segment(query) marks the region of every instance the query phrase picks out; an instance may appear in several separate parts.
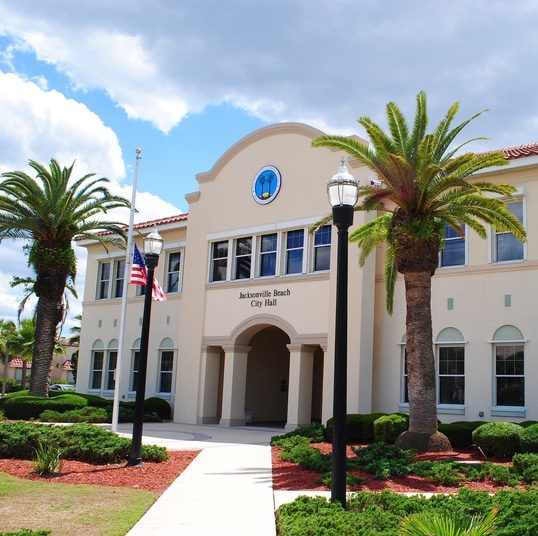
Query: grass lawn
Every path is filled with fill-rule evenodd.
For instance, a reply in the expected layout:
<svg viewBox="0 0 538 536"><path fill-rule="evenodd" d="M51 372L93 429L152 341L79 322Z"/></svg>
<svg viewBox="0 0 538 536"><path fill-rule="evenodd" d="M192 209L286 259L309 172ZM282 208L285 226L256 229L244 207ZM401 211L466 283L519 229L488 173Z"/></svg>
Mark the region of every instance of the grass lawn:
<svg viewBox="0 0 538 536"><path fill-rule="evenodd" d="M149 491L86 485L58 484L51 482L39 482L19 479L0 472L0 518L3 531L14 531L23 528L38 530L49 529L52 536L124 536L155 500L155 495Z"/></svg>

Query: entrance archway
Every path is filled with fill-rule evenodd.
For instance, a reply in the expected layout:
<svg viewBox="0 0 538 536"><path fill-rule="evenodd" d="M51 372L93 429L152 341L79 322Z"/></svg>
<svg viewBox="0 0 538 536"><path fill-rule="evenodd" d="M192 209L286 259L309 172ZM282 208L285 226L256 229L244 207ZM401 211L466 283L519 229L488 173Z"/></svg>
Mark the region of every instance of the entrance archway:
<svg viewBox="0 0 538 536"><path fill-rule="evenodd" d="M262 328L249 341L250 351L248 357L246 379L245 404L245 418L247 424L271 426L284 426L287 420L289 371L289 351L287 347L290 342L289 336L282 330L274 326Z"/></svg>

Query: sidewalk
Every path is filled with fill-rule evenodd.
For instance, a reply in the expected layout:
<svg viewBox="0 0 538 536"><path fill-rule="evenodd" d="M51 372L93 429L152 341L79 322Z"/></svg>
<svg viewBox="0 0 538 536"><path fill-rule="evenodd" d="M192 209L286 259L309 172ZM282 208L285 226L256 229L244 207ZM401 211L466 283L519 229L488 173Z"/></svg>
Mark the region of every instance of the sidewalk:
<svg viewBox="0 0 538 536"><path fill-rule="evenodd" d="M216 426L200 426L176 424L146 423L144 427L143 443L158 444L172 450L203 450L130 531L127 536L206 536L218 534L222 536L275 536L274 503L272 484L271 452L269 444L271 436L278 434L282 430L249 428L223 428ZM119 432L130 436L131 427L120 425Z"/></svg>

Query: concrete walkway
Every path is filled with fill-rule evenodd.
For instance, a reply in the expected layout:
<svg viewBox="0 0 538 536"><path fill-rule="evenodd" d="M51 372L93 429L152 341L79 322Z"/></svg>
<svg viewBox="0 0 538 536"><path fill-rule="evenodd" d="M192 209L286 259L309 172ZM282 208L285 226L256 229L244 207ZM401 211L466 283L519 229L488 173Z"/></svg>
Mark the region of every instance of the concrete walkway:
<svg viewBox="0 0 538 536"><path fill-rule="evenodd" d="M275 536L274 503L272 484L271 452L269 444L271 436L283 432L275 429L237 428L221 428L217 426L200 426L176 424L146 423L144 427L143 443L158 444L172 450L203 450L130 531L127 536L206 536L218 534L222 536ZM118 431L130 435L130 426L120 426Z"/></svg>

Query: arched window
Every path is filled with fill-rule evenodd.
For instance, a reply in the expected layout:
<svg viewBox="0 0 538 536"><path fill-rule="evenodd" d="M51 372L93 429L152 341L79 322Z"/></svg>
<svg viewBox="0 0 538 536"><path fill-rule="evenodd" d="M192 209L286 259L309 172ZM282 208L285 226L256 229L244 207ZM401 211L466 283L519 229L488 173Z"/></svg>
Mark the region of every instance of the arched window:
<svg viewBox="0 0 538 536"><path fill-rule="evenodd" d="M525 404L525 358L524 354L525 344L525 340L522 333L517 327L510 325L504 325L496 330L492 341L493 345L494 367L494 406L501 407L523 407Z"/></svg>
<svg viewBox="0 0 538 536"><path fill-rule="evenodd" d="M114 390L115 386L115 373L117 364L118 350L118 339L112 339L108 344L107 357L106 361L107 365L106 367L105 388L107 390Z"/></svg>
<svg viewBox="0 0 538 536"><path fill-rule="evenodd" d="M438 368L438 403L442 405L463 405L465 402L465 342L463 336L459 330L450 327L442 330L438 335L435 342Z"/></svg>
<svg viewBox="0 0 538 536"><path fill-rule="evenodd" d="M158 383L157 392L171 394L172 392L173 381L174 361L175 350L173 340L167 337L162 340L159 346L159 360Z"/></svg>
<svg viewBox="0 0 538 536"><path fill-rule="evenodd" d="M105 353L104 350L104 346L103 342L99 338L92 344L91 359L90 384L89 389L101 389L102 377L103 377L104 357Z"/></svg>

